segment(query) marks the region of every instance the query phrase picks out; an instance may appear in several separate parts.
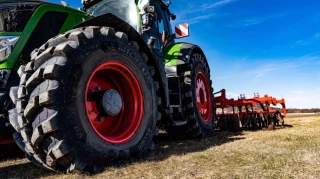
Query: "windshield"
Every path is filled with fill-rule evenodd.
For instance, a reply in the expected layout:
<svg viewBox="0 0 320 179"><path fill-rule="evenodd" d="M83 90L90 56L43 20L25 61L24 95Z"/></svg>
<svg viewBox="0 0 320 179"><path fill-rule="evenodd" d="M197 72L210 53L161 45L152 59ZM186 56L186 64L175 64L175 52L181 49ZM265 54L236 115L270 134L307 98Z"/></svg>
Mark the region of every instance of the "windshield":
<svg viewBox="0 0 320 179"><path fill-rule="evenodd" d="M107 13L111 13L119 17L128 23L137 30L138 30L138 23L137 25L138 19L138 14L136 5L134 1L135 0L104 0L99 3L89 8L88 8L87 12L95 16L99 16Z"/></svg>

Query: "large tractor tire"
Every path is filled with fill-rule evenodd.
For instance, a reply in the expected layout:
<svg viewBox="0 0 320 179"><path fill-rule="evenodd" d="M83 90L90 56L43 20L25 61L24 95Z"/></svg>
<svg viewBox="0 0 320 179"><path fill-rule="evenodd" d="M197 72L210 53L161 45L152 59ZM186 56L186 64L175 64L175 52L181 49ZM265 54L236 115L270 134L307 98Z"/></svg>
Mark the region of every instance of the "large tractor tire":
<svg viewBox="0 0 320 179"><path fill-rule="evenodd" d="M86 27L72 30L55 38L51 39L44 45L32 53L32 61L18 70L22 77L17 95L16 109L11 111L17 116L11 123L22 136L21 140L17 141L27 154L28 158L36 164L55 171L64 171L71 172L76 170L96 173L102 171L105 165L113 161L144 156L146 152L153 149L154 145L152 137L159 132L155 124L161 116L157 109L159 103L156 92L158 85L153 79L152 72L147 69L153 68L148 65L148 58L144 53L139 51L139 46L136 42L130 41L128 36L121 32L115 32L113 28L103 27Z"/></svg>
<svg viewBox="0 0 320 179"><path fill-rule="evenodd" d="M191 57L190 63L180 75L182 98L183 112L184 116L188 121L186 125L187 126L171 127L167 130L169 135L174 138L180 138L184 137L191 138L199 138L208 137L213 135L213 116L214 112L212 108L212 95L213 93L212 82L210 78L210 73L209 66L205 62L205 60L203 56L199 54L193 54Z"/></svg>

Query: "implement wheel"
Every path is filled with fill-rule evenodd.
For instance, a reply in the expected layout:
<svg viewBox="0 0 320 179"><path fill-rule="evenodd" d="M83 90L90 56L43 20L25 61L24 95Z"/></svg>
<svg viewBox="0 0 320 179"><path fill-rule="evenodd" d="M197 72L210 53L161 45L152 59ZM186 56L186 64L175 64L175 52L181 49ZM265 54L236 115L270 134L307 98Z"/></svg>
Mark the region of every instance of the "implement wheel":
<svg viewBox="0 0 320 179"><path fill-rule="evenodd" d="M236 132L240 130L240 121L238 117L237 116L233 116L232 119L233 123L233 127L232 130Z"/></svg>
<svg viewBox="0 0 320 179"><path fill-rule="evenodd" d="M22 73L20 85L21 90L18 90L18 99L16 111L18 117L12 122L17 122L22 137L20 142L31 161L52 170L59 171L72 171L77 170L81 171L98 172L102 171L105 164L118 159L125 159L142 156L154 146L152 139L157 132L156 123L160 116L156 106L160 104L156 95L156 87L159 86L153 79L152 73L147 65L148 59L145 54L139 52L139 46L136 42L130 41L128 36L121 32L115 32L113 28L103 27L87 27L73 30L48 41L45 45L33 53L32 61L20 69Z"/></svg>

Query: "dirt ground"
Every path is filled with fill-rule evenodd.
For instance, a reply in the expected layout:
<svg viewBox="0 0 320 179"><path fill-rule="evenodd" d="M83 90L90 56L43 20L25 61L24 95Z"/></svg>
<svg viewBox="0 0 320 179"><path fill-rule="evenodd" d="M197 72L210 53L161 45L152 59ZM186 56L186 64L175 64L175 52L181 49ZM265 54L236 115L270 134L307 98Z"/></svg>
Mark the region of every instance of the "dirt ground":
<svg viewBox="0 0 320 179"><path fill-rule="evenodd" d="M154 151L150 153L145 160L133 161L117 166L108 166L103 173L95 175L79 174L68 174L56 173L41 169L33 165L26 159L12 159L0 161L0 178L260 178L320 178L320 115L307 115L305 116L290 116L285 119L286 127L272 131L263 130L259 131L225 132L216 132L214 137L201 140L194 140L172 141L165 135L161 135L155 139L156 147Z"/></svg>

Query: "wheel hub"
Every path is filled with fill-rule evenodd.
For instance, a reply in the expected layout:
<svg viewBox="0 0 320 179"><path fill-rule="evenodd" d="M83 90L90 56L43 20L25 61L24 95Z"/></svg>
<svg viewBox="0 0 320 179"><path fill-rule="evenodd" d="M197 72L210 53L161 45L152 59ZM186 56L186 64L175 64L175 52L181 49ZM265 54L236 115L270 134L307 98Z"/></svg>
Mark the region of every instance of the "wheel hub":
<svg viewBox="0 0 320 179"><path fill-rule="evenodd" d="M90 123L97 135L107 142L114 144L121 144L131 140L139 129L144 113L144 100L142 90L138 78L129 67L122 63L117 61L109 61L101 64L93 71L88 80L86 89L85 102L87 116Z"/></svg>
<svg viewBox="0 0 320 179"><path fill-rule="evenodd" d="M210 97L211 97L210 93L210 89L209 84L204 74L200 72L200 73L197 74L196 83L196 93L198 109L200 113L202 118L204 121L208 121L210 119L211 111L211 101Z"/></svg>
<svg viewBox="0 0 320 179"><path fill-rule="evenodd" d="M107 115L108 114L110 116L114 116L120 113L120 112L122 108L122 100L120 95L119 92L114 89L110 89L106 91L103 96L102 101L103 108Z"/></svg>

